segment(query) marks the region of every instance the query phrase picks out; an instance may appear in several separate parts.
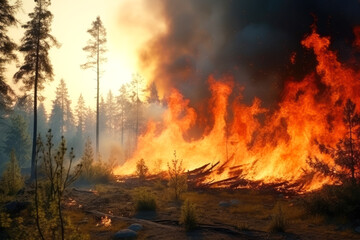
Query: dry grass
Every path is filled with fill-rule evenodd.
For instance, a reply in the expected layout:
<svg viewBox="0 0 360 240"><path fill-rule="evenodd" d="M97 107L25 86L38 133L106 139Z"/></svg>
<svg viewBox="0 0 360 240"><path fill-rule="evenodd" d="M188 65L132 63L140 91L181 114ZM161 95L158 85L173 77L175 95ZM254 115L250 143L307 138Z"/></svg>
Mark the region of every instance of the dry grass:
<svg viewBox="0 0 360 240"><path fill-rule="evenodd" d="M273 229L282 230L277 226L286 226L282 229L289 233L298 235L301 239L358 239L359 236L354 233L353 229L335 230L339 225L333 224L329 224L328 219L321 216L315 216L307 215L302 206L297 203L300 197L287 199L276 195L265 195L252 191L244 190L234 191L212 190L194 191L184 193L183 198L187 199L196 205L196 220L199 225L208 224L221 225L242 231L247 231L262 232L269 231L269 225L274 224ZM156 220L163 220L178 221L181 216L181 204L172 199L168 188L162 188L156 187L156 184L143 188L132 188L119 184L115 185L102 184L95 187L98 192L97 195L74 193L73 198L90 210L97 210L106 213L112 211L114 215L130 217L134 217L135 212L136 200L135 195L142 189L153 194L157 205L156 216ZM85 213L83 208L71 208L65 211L78 231L85 234L89 234L90 239L111 239L114 233L121 229L128 227L130 223L114 219L112 221L112 226L108 227L101 226L95 227L99 220L91 215ZM163 229L146 228L140 232L138 239L154 238L154 232L164 231ZM229 201L234 199L239 200L239 204L228 207L219 207L219 201ZM176 236L177 239L185 239L187 235L183 229ZM281 205L281 215L278 211L276 203ZM216 239L216 233L213 238L207 236L203 239ZM276 233L269 233L269 236L277 236Z"/></svg>
<svg viewBox="0 0 360 240"><path fill-rule="evenodd" d="M271 219L269 227L269 231L272 232L285 232L288 227L288 221L282 208L281 204L277 204L271 217Z"/></svg>
<svg viewBox="0 0 360 240"><path fill-rule="evenodd" d="M112 219L111 226L107 227L103 226L104 225L99 225L100 219L89 214L79 211L70 211L68 210L63 212L71 219L72 223L75 227L76 231L81 232L84 240L89 239L107 240L112 238L113 234L121 229L126 228L129 224L125 222L116 219Z"/></svg>

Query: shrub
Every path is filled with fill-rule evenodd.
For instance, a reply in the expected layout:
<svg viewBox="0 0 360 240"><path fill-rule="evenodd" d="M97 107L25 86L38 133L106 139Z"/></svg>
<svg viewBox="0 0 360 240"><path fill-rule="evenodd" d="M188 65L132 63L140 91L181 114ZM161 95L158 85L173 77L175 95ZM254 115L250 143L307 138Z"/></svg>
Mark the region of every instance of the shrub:
<svg viewBox="0 0 360 240"><path fill-rule="evenodd" d="M15 151L13 149L10 154L10 160L7 165L7 167L3 174L1 181L1 187L3 190L5 194L12 195L16 194L24 185L24 183L23 179L21 175L21 171L17 160L15 155Z"/></svg>
<svg viewBox="0 0 360 240"><path fill-rule="evenodd" d="M197 219L195 207L189 200L186 200L183 206L182 205L181 214L180 223L183 224L186 230L186 231L190 231L196 228L197 226Z"/></svg>
<svg viewBox="0 0 360 240"><path fill-rule="evenodd" d="M309 214L318 214L331 217L338 216L343 216L350 219L356 219L360 214L360 185L348 182L344 184L336 186L337 185L329 185L325 186L317 192L313 193L304 199L303 203L306 210Z"/></svg>
<svg viewBox="0 0 360 240"><path fill-rule="evenodd" d="M144 159L139 159L141 160L137 161L136 168L136 174L139 178L141 180L145 180L146 176L148 172L148 168L145 163Z"/></svg>
<svg viewBox="0 0 360 240"><path fill-rule="evenodd" d="M275 211L276 211L271 218L269 229L270 232L285 232L285 231L287 227L287 222L285 218L285 216L281 207L280 204L278 204Z"/></svg>
<svg viewBox="0 0 360 240"><path fill-rule="evenodd" d="M42 239L48 239L52 236L57 235L64 239L65 231L68 231L68 224L63 216L62 207L63 197L66 190L81 174L82 166L81 164L74 166L73 161L75 157L73 153L73 148L69 153L68 158L65 157L67 150L65 138L61 136L61 142L58 149L53 149L53 136L50 129L46 137L46 142L44 146L40 136L37 138L37 157L35 160L35 166L38 165L38 160L40 160L40 166L42 166L42 173L38 175L37 167L35 169L35 189L34 209L33 214L39 234ZM71 235L66 234L69 240Z"/></svg>
<svg viewBox="0 0 360 240"><path fill-rule="evenodd" d="M94 152L92 146L92 144L90 138L88 138L85 144L84 152L81 161L83 167L82 174L80 181L82 182L95 183L106 183L110 181L113 175L112 173L113 169L112 166L113 163L108 164L104 163L101 159L101 156L98 156L97 161L94 160Z"/></svg>
<svg viewBox="0 0 360 240"><path fill-rule="evenodd" d="M165 184L162 179L159 179L155 180L155 181L153 185L153 187L155 190L162 191L165 189L166 185L166 181L165 180Z"/></svg>
<svg viewBox="0 0 360 240"><path fill-rule="evenodd" d="M182 193L186 191L188 186L187 185L187 177L185 174L184 169L182 166L182 160L178 159L176 155L176 151L174 151L174 158L172 161L171 166L168 162L169 183L169 187L173 189L174 193L174 199L179 200Z"/></svg>
<svg viewBox="0 0 360 240"><path fill-rule="evenodd" d="M358 143L360 139L360 118L360 114L354 110L357 108L355 103L348 99L344 107L343 114L343 121L346 131L342 138L340 138L336 146L328 146L323 144L319 144L319 150L323 153L329 155L334 161L335 165L330 165L326 162L316 157L313 158L309 156L307 163L315 171L327 176L329 176L343 183L350 181L353 183L360 183L360 146Z"/></svg>
<svg viewBox="0 0 360 240"><path fill-rule="evenodd" d="M154 195L144 189L142 189L137 193L136 200L136 210L139 211L155 211L156 209L156 203Z"/></svg>

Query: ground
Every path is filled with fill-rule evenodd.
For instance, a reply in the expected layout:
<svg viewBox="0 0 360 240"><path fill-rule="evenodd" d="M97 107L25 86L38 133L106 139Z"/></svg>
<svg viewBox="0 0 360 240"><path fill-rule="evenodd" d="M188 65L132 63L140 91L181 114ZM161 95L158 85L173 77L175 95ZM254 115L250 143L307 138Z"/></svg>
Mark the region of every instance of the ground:
<svg viewBox="0 0 360 240"><path fill-rule="evenodd" d="M301 204L302 196L286 196L279 194L258 192L247 189L243 190L208 189L204 190L190 190L182 195L182 201L174 201L171 193L164 183L159 182L148 182L142 187L138 184L117 183L102 185L95 185L91 190L87 187L80 187L72 188L66 195L65 213L72 219L72 223L81 231L90 235L90 239L112 239L114 233L121 229L127 228L131 223L141 223L145 228L140 232L137 239L312 239L360 239L360 236L349 223L340 219L328 219L318 216L313 216L304 211ZM195 204L199 225L197 229L187 233L179 222L182 202L185 198ZM153 192L158 206L155 212L136 212L135 207L136 196L139 190ZM286 220L286 228L284 233L271 232L269 227L274 216L278 213L279 205ZM111 219L111 226L105 226L101 224L101 217L106 216Z"/></svg>

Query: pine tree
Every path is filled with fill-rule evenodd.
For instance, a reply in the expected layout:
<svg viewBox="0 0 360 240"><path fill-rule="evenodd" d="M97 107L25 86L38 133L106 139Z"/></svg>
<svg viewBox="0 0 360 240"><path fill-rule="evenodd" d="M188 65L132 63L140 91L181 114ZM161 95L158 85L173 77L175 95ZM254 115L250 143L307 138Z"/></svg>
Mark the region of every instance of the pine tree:
<svg viewBox="0 0 360 240"><path fill-rule="evenodd" d="M85 102L82 95L80 95L75 109L76 127L76 134L73 140L73 145L76 146L76 155L81 155L83 151L83 144L85 128L86 110Z"/></svg>
<svg viewBox="0 0 360 240"><path fill-rule="evenodd" d="M313 158L309 157L308 163L312 168L321 173L327 176L331 176L340 180L344 182L345 181L350 179L353 183L360 179L360 115L356 111L356 104L349 99L348 99L345 105L343 115L343 122L347 130L345 135L337 143L335 148L321 144L319 144L320 151L331 156L334 160L335 166L331 167L325 162L317 158L318 157Z"/></svg>
<svg viewBox="0 0 360 240"><path fill-rule="evenodd" d="M74 125L73 114L71 108L71 102L65 82L62 78L56 90L56 94L55 99L53 102L53 107L50 119L50 124L53 133L56 139L62 136L68 135L68 133L72 133L74 129Z"/></svg>
<svg viewBox="0 0 360 240"><path fill-rule="evenodd" d="M107 111L106 104L103 97L101 95L100 99L99 108L99 112L101 113L99 117L99 132L103 134L103 132L104 134L106 129L107 115L108 115Z"/></svg>
<svg viewBox="0 0 360 240"><path fill-rule="evenodd" d="M347 170L349 174L352 181L355 182L356 178L358 174L359 169L360 165L360 152L359 143L360 118L359 114L355 110L357 105L348 99L344 108L344 116L343 121L346 127L347 132L343 139L340 139L336 147L335 157L334 159L336 164Z"/></svg>
<svg viewBox="0 0 360 240"><path fill-rule="evenodd" d="M75 111L76 123L77 128L81 130L83 132L85 127L86 109L86 107L84 99L82 95L83 94L80 94Z"/></svg>
<svg viewBox="0 0 360 240"><path fill-rule="evenodd" d="M33 116L33 100L32 95L26 95L26 94L18 98L14 107L14 113L15 113L22 116L26 122L27 124L27 130L30 136L32 136L33 130L33 125L34 121Z"/></svg>
<svg viewBox="0 0 360 240"><path fill-rule="evenodd" d="M18 2L14 5L10 5L8 0L0 0L0 16L1 14L0 21L0 111L8 110L12 102L12 99L15 94L11 87L6 83L5 79L4 74L6 70L5 68L5 64L12 61L16 59L16 55L14 52L17 46L13 41L7 34L8 28L12 26L16 25L16 21L15 14L18 8L19 3Z"/></svg>
<svg viewBox="0 0 360 240"><path fill-rule="evenodd" d="M131 97L131 101L132 103L135 107L135 117L134 115L135 121L135 135L136 141L137 143L137 139L139 132L139 123L141 107L141 103L143 103L140 101L139 94L144 91L143 90L141 85L143 84L143 78L138 74L134 74L131 83L130 81Z"/></svg>
<svg viewBox="0 0 360 240"><path fill-rule="evenodd" d="M117 97L117 103L119 110L119 122L118 126L120 127L121 135L121 145L124 146L124 134L126 123L127 112L128 112L130 107L130 103L128 99L128 95L127 90L125 85L122 85L120 89L119 90L119 94Z"/></svg>
<svg viewBox="0 0 360 240"><path fill-rule="evenodd" d="M100 154L99 153L99 104L100 70L100 64L106 61L103 55L107 51L105 47L106 39L106 31L99 16L98 16L94 22L92 22L92 27L87 31L91 36L87 44L83 49L84 51L88 52L88 57L86 63L81 66L85 69L92 68L96 68L97 78L97 93L96 100L97 98L96 113L96 155Z"/></svg>
<svg viewBox="0 0 360 240"><path fill-rule="evenodd" d="M37 132L37 110L38 90L43 90L45 81L51 81L53 78L53 70L48 53L52 45L59 46L56 40L50 33L51 28L50 28L53 16L51 12L47 9L50 4L50 0L37 0L36 5L33 12L29 14L30 19L26 24L22 26L25 30L25 34L21 41L21 45L19 50L25 54L24 62L14 76L15 82L21 80L24 84L24 90L28 91L32 89L34 90L34 115L32 148L31 167L31 179L34 179L35 169L36 144Z"/></svg>
<svg viewBox="0 0 360 240"><path fill-rule="evenodd" d="M23 186L24 184L23 179L21 175L21 170L19 164L15 155L15 151L13 149L10 153L10 160L7 165L7 167L2 176L1 182L1 186L6 194L13 195L17 193Z"/></svg>
<svg viewBox="0 0 360 240"><path fill-rule="evenodd" d="M89 107L87 107L86 110L85 118L84 122L85 126L84 135L92 138L94 136L93 133L94 132L93 130L95 127L95 120L94 111Z"/></svg>
<svg viewBox="0 0 360 240"><path fill-rule="evenodd" d="M22 166L27 166L30 160L30 150L31 144L30 137L27 130L27 126L26 122L22 116L16 114L11 117L11 125L6 134L5 146L4 150L5 154L9 156L13 150L16 157L19 161Z"/></svg>
<svg viewBox="0 0 360 240"><path fill-rule="evenodd" d="M109 90L106 100L106 128L108 135L114 137L115 130L117 122L116 119L118 108L111 90Z"/></svg>
<svg viewBox="0 0 360 240"><path fill-rule="evenodd" d="M45 136L49 128L48 129L47 116L46 110L43 103L44 102L41 102L38 107L38 134L42 135L40 136Z"/></svg>
<svg viewBox="0 0 360 240"><path fill-rule="evenodd" d="M89 177L91 173L91 167L94 161L94 154L92 146L91 139L88 137L85 143L84 154L83 152L82 160L83 172L86 177Z"/></svg>

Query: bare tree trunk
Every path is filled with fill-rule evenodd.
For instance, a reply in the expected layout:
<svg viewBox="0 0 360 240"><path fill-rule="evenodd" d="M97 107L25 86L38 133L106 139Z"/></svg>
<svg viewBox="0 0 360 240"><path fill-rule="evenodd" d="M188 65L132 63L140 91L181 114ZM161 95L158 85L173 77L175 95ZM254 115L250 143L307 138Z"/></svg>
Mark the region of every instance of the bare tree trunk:
<svg viewBox="0 0 360 240"><path fill-rule="evenodd" d="M349 133L350 147L350 151L351 165L351 169L350 167L351 173L351 178L353 183L355 183L356 182L355 177L355 171L354 154L353 148L352 133L352 121L350 121L349 126ZM351 119L351 117L348 118Z"/></svg>
<svg viewBox="0 0 360 240"><path fill-rule="evenodd" d="M62 238L60 239L64 240L64 225L62 213L61 208L61 195L62 195L60 191L61 191L58 186L58 212L60 221L61 231L61 236Z"/></svg>
<svg viewBox="0 0 360 240"><path fill-rule="evenodd" d="M96 159L98 159L99 151L99 44L100 46L99 39L99 27L98 25L97 43L97 99L96 116Z"/></svg>
<svg viewBox="0 0 360 240"><path fill-rule="evenodd" d="M121 125L121 145L123 148L124 144L124 111L122 108Z"/></svg>

